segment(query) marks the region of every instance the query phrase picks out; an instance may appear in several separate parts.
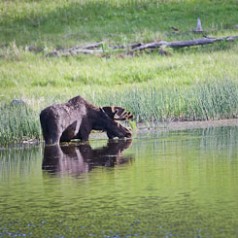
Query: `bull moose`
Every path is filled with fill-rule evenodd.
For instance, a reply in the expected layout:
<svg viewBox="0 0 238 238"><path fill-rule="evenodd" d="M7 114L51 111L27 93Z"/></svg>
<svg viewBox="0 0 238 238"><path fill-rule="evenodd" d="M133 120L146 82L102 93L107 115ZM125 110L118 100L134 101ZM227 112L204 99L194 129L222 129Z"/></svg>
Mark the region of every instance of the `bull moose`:
<svg viewBox="0 0 238 238"><path fill-rule="evenodd" d="M91 104L84 99L80 96L76 96L65 103L52 105L42 110L40 114L40 119L42 131L46 146L47 145L54 144L58 144L61 142L68 142L73 139L79 139L83 141L87 141L92 130L96 130L105 131L109 139L116 137L121 138L131 138L132 134L130 130L119 123L115 120L125 120L132 119L133 115L121 107L112 107L108 106L104 107L97 107Z"/></svg>

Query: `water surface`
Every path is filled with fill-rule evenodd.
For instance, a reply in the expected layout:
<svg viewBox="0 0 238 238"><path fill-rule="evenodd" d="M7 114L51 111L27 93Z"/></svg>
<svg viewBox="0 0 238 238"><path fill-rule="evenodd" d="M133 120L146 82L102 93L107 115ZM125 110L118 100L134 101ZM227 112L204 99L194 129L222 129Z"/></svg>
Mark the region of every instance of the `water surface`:
<svg viewBox="0 0 238 238"><path fill-rule="evenodd" d="M44 146L26 147L16 147L0 151L0 237L238 237L238 131L237 127L223 127L219 128L168 132L153 132L137 136L131 141L108 142L107 140L91 140L90 144L74 146L55 147L45 150Z"/></svg>

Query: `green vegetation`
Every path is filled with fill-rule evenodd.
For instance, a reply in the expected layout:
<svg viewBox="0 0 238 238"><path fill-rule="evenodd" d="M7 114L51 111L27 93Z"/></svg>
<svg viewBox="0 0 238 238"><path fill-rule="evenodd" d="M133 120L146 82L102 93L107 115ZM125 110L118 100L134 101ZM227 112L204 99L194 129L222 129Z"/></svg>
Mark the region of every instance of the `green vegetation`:
<svg viewBox="0 0 238 238"><path fill-rule="evenodd" d="M24 140L29 140L29 138L32 138L39 139L40 132L39 128L40 126L38 120L38 115L32 110L24 105L5 105L0 108L0 119L1 123L0 130L0 143L3 144L7 144L10 140L11 142L15 141Z"/></svg>
<svg viewBox="0 0 238 238"><path fill-rule="evenodd" d="M155 1L143 0L139 1L117 0L110 1L96 0L69 0L49 1L24 0L20 1L0 1L0 101L1 105L0 128L0 142L21 140L25 138L40 138L40 129L38 119L39 112L43 107L56 102L63 102L76 95L80 95L98 105L110 105L114 104L124 106L133 112L137 121L154 122L176 120L205 120L237 117L237 96L238 87L237 76L238 46L237 42L221 42L211 45L170 51L171 55L167 57L160 56L157 51L150 53L146 52L132 57L121 52L115 53L110 52L110 46L117 45L127 45L134 42L149 42L161 40L169 41L193 39L203 37L191 31L196 27L197 16L201 18L203 28L208 36L220 36L237 35L237 16L238 4L236 0L223 1L217 0L193 1L185 0ZM70 57L49 58L45 55L56 48L60 49L100 41L104 42L104 54L100 56L81 55ZM8 106L15 97L24 100L27 104L26 110L20 110L22 116L19 116L19 107ZM29 52L28 47L34 47L37 52ZM177 27L179 31L174 32L171 27Z"/></svg>

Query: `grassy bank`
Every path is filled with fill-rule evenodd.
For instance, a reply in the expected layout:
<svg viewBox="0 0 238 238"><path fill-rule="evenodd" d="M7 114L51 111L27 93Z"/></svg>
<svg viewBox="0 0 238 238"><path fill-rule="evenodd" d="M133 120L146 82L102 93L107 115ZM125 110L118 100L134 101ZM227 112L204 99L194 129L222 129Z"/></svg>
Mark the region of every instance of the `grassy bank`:
<svg viewBox="0 0 238 238"><path fill-rule="evenodd" d="M237 23L237 0L231 0L226 1L216 0L170 0L166 1L162 0L112 0L108 1L104 0L81 0L77 1L73 0L68 1L64 0L52 1L48 0L42 1L35 1L23 0L21 1L1 1L0 6L1 42L7 44L14 41L18 45L24 45L28 44L39 45L49 47L66 46L81 42L98 41L107 39L112 42L119 42L143 40L151 40L157 38L162 38L166 40L177 38L190 38L189 32L195 28L197 16L202 19L203 26L206 31L221 35L225 31L234 31L234 27ZM171 27L177 27L181 33L176 35L171 31Z"/></svg>
<svg viewBox="0 0 238 238"><path fill-rule="evenodd" d="M238 83L232 80L217 81L219 82L212 81L208 83L204 82L184 89L175 87L168 89L158 89L150 86L136 87L119 92L108 92L107 94L99 93L90 99L99 105L122 105L134 114L136 122L144 122L155 125L161 122L201 120L212 120L238 118L238 109L237 107L238 101L237 97L238 93ZM0 108L1 111L0 118L1 123L0 128L0 143L6 143L10 141L28 140L33 138L40 139L41 135L39 120L39 110L33 110L32 106L16 105L5 105ZM39 109L39 106L34 104L32 105Z"/></svg>
<svg viewBox="0 0 238 238"><path fill-rule="evenodd" d="M0 28L2 33L0 37L0 102L1 106L0 127L0 142L15 141L32 138L40 138L41 135L38 116L41 109L50 104L58 102L64 102L76 95L80 95L98 105L121 105L134 113L137 122L155 122L181 120L205 120L229 118L237 117L237 97L238 85L237 76L238 46L237 42L226 43L222 42L207 46L190 48L170 51L171 55L167 57L160 56L156 51L152 53L142 53L133 57L121 53L111 54L108 46L120 44L126 45L132 42L148 42L158 40L170 41L191 39L203 37L192 32L196 25L197 16L201 18L203 27L208 36L238 35L236 13L237 15L238 4L236 0L222 1L178 1L174 0L168 1L116 1L85 0L77 1L29 1L1 1L0 6ZM49 58L44 55L56 48L63 48L97 41L104 41L104 55L98 56L79 55L74 57ZM26 107L11 106L10 102L15 98L19 98L26 102ZM29 46L33 46L40 52L29 52ZM174 32L173 27L177 27L179 31Z"/></svg>

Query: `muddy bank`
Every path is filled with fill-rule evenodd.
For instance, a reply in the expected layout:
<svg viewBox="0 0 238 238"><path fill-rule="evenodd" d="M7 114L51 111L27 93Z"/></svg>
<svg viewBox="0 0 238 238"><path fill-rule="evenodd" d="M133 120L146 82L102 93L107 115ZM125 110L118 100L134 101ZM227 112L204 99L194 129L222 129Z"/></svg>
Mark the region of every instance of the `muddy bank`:
<svg viewBox="0 0 238 238"><path fill-rule="evenodd" d="M182 121L172 122L158 123L153 125L147 126L144 124L139 124L138 127L138 132L139 134L144 132L153 131L173 131L182 130L197 129L201 129L217 127L236 126L238 126L238 119L226 119L222 120L202 121Z"/></svg>

